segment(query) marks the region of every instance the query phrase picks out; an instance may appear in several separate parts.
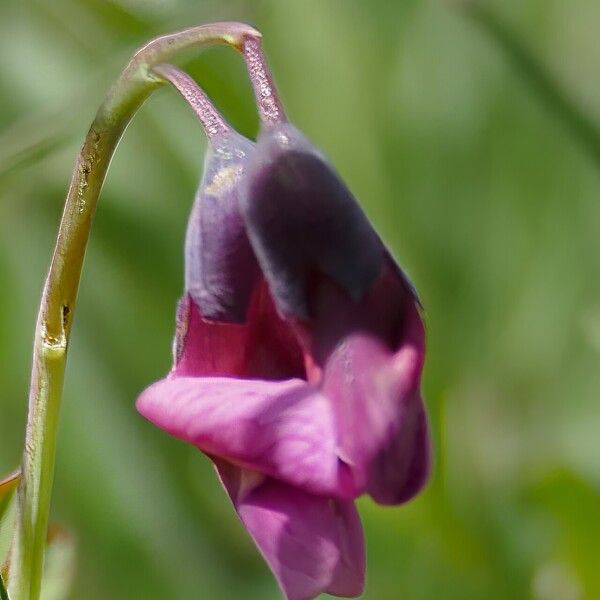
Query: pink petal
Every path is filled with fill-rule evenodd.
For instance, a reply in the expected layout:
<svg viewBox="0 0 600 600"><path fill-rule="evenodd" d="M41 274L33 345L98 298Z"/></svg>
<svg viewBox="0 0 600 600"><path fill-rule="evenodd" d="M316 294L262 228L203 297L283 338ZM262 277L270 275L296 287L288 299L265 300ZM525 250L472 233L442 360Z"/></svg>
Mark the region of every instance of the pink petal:
<svg viewBox="0 0 600 600"><path fill-rule="evenodd" d="M405 419L398 431L380 450L376 459L372 463L369 470L368 492L377 503L387 505L394 505L403 503L409 500L419 493L428 480L430 469L430 448L429 431L426 414L420 397L417 396L409 401L414 406L411 418Z"/></svg>
<svg viewBox="0 0 600 600"><path fill-rule="evenodd" d="M309 380L321 386L321 392L331 400L335 416L339 456L350 468L356 489L369 492L376 501L383 504L396 504L406 501L422 488L429 473L429 445L426 419L419 391L424 355L424 330L414 297L401 278L389 268L359 304L352 301L344 291L330 281L322 280L313 289L313 310L316 316L310 328L297 325L312 359L308 372Z"/></svg>
<svg viewBox="0 0 600 600"><path fill-rule="evenodd" d="M184 376L189 375L241 375L245 372L250 345L250 328L247 324L226 323L204 320L201 315L194 301L186 294L179 303L177 313L177 328L174 343L174 363L173 374Z"/></svg>
<svg viewBox="0 0 600 600"><path fill-rule="evenodd" d="M265 379L285 379L304 376L304 366L302 354L298 343L288 324L283 321L276 312L264 281L260 281L255 289L248 309L247 322L239 324L205 320L195 303L187 293L180 302L177 314L177 329L175 341L173 374L179 376L216 376L255 377Z"/></svg>
<svg viewBox="0 0 600 600"><path fill-rule="evenodd" d="M339 535L340 559L338 563L331 582L326 591L330 594L343 597L354 597L362 594L364 587L365 565L364 537L359 515L354 503L349 501L333 501L332 507L335 511Z"/></svg>
<svg viewBox="0 0 600 600"><path fill-rule="evenodd" d="M193 444L206 453L283 480L312 492L344 498L354 497L355 490L350 486L345 466L338 460L332 407L327 398L301 380L273 381L239 379L220 377L201 378L185 377L169 377L151 386L142 393L137 402L138 411L157 426L177 437Z"/></svg>
<svg viewBox="0 0 600 600"><path fill-rule="evenodd" d="M287 600L311 600L322 592L326 592L347 597L357 597L363 592L365 564L363 532L359 517L353 502L333 500L311 494L270 478L260 480L254 479L242 470L217 460L218 473L241 519L275 576ZM254 481L254 487L248 485L247 480Z"/></svg>
<svg viewBox="0 0 600 600"><path fill-rule="evenodd" d="M424 485L429 471L429 450L426 420L419 392L419 381L421 358L418 347L408 341L396 354L392 354L383 344L364 334L355 334L348 337L334 352L329 359L324 376L323 391L331 400L335 409L340 458L351 467L357 488L365 488L380 504L399 504L413 497Z"/></svg>

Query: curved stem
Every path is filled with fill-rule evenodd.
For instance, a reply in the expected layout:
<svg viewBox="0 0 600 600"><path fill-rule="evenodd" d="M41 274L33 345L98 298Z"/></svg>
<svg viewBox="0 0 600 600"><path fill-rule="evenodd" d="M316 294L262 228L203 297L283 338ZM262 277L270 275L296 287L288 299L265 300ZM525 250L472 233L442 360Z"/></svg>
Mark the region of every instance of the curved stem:
<svg viewBox="0 0 600 600"><path fill-rule="evenodd" d="M58 417L68 343L84 255L97 200L116 146L127 125L137 110L162 81L151 73L152 67L170 59L182 50L216 44L226 44L241 51L246 38L259 38L260 34L249 26L238 23L219 23L196 27L154 39L138 51L124 70L100 107L88 133L75 164L49 272L44 287L36 328L24 454L22 462L22 477L18 491L19 510L15 540L12 550L9 589L12 600L39 600L54 467Z"/></svg>
<svg viewBox="0 0 600 600"><path fill-rule="evenodd" d="M194 111L201 123L208 138L212 138L219 134L223 134L231 131L231 127L227 123L211 102L206 94L194 80L189 75L172 65L165 64L152 68L152 72L156 74L166 81L173 85Z"/></svg>

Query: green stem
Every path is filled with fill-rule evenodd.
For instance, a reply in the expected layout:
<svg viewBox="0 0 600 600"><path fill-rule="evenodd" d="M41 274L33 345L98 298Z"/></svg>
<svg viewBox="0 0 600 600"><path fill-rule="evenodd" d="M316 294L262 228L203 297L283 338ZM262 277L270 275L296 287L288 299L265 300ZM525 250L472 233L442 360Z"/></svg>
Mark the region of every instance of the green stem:
<svg viewBox="0 0 600 600"><path fill-rule="evenodd" d="M568 93L537 58L532 53L526 44L512 28L486 3L480 0L473 0L465 3L465 10L495 41L506 54L514 66L531 86L545 104L566 126L574 136L589 153L595 162L600 166L600 126L580 108Z"/></svg>
<svg viewBox="0 0 600 600"><path fill-rule="evenodd" d="M169 60L181 51L216 44L227 44L241 52L246 38L259 38L260 34L249 26L237 23L219 23L192 28L157 38L140 49L124 70L100 107L88 133L75 164L49 272L45 283L36 327L25 446L22 464L22 477L18 491L18 516L15 540L11 553L9 588L12 600L39 600L54 469L58 418L68 344L84 255L99 194L115 149L127 125L140 106L163 81L151 72L152 67Z"/></svg>

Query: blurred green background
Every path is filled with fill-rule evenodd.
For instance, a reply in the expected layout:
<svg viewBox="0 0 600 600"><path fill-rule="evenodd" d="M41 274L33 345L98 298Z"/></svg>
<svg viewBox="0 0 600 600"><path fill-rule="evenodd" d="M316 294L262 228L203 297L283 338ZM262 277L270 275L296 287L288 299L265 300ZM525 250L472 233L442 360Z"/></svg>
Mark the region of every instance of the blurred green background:
<svg viewBox="0 0 600 600"><path fill-rule="evenodd" d="M19 462L24 427L32 336L39 297L75 155L103 95L135 48L157 34L213 20L248 20L264 33L266 50L291 119L330 156L420 290L427 313L429 350L423 387L433 426L436 455L433 479L424 494L407 506L389 510L361 500L368 545L368 600L500 599L571 600L600 599L600 157L586 131L532 72L522 73L528 63L454 0L0 0L0 459L0 474ZM169 369L175 303L182 290L182 244L186 221L201 167L206 142L193 116L174 91L165 89L153 95L134 120L118 150L102 196L86 260L67 373L57 463L53 518L76 533L79 561L72 599L278 599L276 585L238 522L203 455L147 424L133 409L138 392ZM590 118L600 122L600 3L590 0L481 0L508 25ZM254 137L258 124L242 61L231 51L216 48L184 63L241 132Z"/></svg>

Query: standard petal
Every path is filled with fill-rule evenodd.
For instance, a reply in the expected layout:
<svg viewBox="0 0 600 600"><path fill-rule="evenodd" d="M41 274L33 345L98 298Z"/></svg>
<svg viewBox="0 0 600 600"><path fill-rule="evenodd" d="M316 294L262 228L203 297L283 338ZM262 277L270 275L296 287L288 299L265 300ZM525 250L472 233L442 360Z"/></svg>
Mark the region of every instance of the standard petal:
<svg viewBox="0 0 600 600"><path fill-rule="evenodd" d="M323 592L346 597L356 597L362 593L364 585L364 543L361 523L353 502L332 500L321 496L313 495L273 479L255 480L254 488L246 483L249 478L243 471L225 463L217 462L218 473L241 519L275 576L287 600L311 600Z"/></svg>
<svg viewBox="0 0 600 600"><path fill-rule="evenodd" d="M309 314L307 295L311 275L316 271L325 274L345 288L352 297L360 298L379 275L384 261L385 249L354 197L326 160L290 123L262 131L248 165L244 192L240 198L240 206L247 225L248 235L279 310L283 315L307 318Z"/></svg>
<svg viewBox="0 0 600 600"><path fill-rule="evenodd" d="M193 444L206 453L277 478L312 492L344 498L354 497L355 491L351 485L347 468L338 458L333 410L330 402L319 392L301 380L294 379L285 381L246 380L221 377L200 378L190 377L169 377L151 386L143 392L137 402L137 410L149 420L174 436Z"/></svg>

